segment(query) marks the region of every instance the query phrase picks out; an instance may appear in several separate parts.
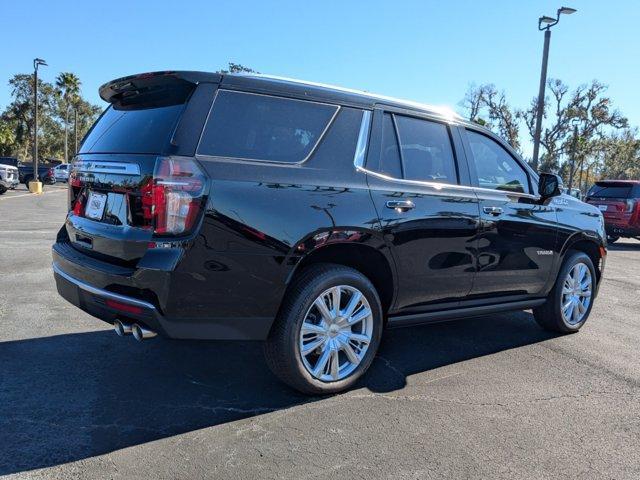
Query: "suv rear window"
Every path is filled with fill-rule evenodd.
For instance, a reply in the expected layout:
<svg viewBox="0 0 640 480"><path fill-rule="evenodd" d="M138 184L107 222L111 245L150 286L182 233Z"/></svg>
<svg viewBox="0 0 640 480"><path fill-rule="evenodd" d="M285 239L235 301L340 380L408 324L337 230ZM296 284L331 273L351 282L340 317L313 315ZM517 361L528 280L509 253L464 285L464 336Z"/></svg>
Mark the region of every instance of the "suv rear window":
<svg viewBox="0 0 640 480"><path fill-rule="evenodd" d="M589 197L604 198L630 198L632 195L632 185L617 185L596 184L592 188L588 195Z"/></svg>
<svg viewBox="0 0 640 480"><path fill-rule="evenodd" d="M80 149L80 153L119 153L154 154L161 153L168 142L185 105L181 103L173 105L150 108L136 108L131 106L121 109L117 106L113 105L106 110L85 138Z"/></svg>
<svg viewBox="0 0 640 480"><path fill-rule="evenodd" d="M337 111L337 106L265 95L221 90L217 94L198 149L198 154L232 158L292 163L304 161L315 147Z"/></svg>

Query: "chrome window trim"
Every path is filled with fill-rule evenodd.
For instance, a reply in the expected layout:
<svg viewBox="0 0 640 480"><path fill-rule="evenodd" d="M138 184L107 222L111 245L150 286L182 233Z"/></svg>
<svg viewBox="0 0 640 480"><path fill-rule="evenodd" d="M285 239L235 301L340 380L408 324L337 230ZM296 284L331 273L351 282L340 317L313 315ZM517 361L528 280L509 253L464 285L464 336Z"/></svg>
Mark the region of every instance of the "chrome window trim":
<svg viewBox="0 0 640 480"><path fill-rule="evenodd" d="M368 144L372 113L370 110L364 110L361 122L354 158L354 164L356 168L363 168Z"/></svg>
<svg viewBox="0 0 640 480"><path fill-rule="evenodd" d="M133 305L152 310L157 310L153 304L144 301L121 295L92 286L73 277L65 272L54 262L52 264L54 272L83 290L94 295L111 299Z"/></svg>
<svg viewBox="0 0 640 480"><path fill-rule="evenodd" d="M382 180L387 181L404 184L432 188L436 190L442 190L447 188L451 188L479 194L488 194L531 199L535 201L539 201L541 197L533 194L517 192L508 192L500 190L490 189L468 185L453 184L423 181L400 179L367 169L363 166L366 149L369 140L370 134L371 111L365 110L362 118L356 151L354 158L354 166L357 171L376 177ZM360 150L363 142L365 145L364 152Z"/></svg>
<svg viewBox="0 0 640 480"><path fill-rule="evenodd" d="M342 107L341 105L289 97L278 95L250 92L239 90L219 88L216 92L200 135L196 149L195 158L201 160L217 160L237 162L256 163L260 164L289 166L301 165L311 158L322 142L326 134L333 124L339 113ZM333 107L335 110L310 152L301 160L296 162L291 162L240 157L231 157L203 154L199 153L199 149L213 109L218 96L219 92L226 92L275 98L292 101L305 102Z"/></svg>
<svg viewBox="0 0 640 480"><path fill-rule="evenodd" d="M113 162L106 162L85 160L76 162L72 165L72 169L82 173L104 173L126 175L140 175L140 166L135 163Z"/></svg>

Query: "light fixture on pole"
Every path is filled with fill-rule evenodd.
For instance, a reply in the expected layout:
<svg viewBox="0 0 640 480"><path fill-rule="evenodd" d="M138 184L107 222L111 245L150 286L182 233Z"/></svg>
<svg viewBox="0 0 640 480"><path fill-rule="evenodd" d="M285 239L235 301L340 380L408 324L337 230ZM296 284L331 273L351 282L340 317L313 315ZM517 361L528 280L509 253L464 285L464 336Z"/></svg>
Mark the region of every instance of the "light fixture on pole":
<svg viewBox="0 0 640 480"><path fill-rule="evenodd" d="M562 14L568 15L576 12L578 10L568 7L561 7L557 12L556 17L543 16L538 19L538 29L545 32L544 39L543 55L537 104L536 120L534 137L533 160L534 168L538 169L539 150L542 122L544 112L544 101L547 73L547 69L551 28L558 23Z"/></svg>

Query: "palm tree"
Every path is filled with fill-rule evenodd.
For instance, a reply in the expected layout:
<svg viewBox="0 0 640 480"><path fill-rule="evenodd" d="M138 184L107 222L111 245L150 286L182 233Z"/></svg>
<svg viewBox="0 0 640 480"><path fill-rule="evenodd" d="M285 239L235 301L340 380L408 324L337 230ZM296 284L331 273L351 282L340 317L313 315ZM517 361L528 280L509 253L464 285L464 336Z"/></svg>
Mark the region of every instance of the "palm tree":
<svg viewBox="0 0 640 480"><path fill-rule="evenodd" d="M64 159L65 163L68 162L68 137L69 117L70 109L74 100L79 94L81 82L79 78L74 74L70 72L61 72L56 79L56 86L63 100L65 110L64 127L65 131L64 146Z"/></svg>

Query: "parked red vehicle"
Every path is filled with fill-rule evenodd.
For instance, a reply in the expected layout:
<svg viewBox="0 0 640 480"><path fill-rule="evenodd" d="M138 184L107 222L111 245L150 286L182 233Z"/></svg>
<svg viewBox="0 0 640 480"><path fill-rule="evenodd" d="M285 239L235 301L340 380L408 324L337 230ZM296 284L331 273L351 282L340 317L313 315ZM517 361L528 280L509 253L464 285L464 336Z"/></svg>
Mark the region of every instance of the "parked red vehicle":
<svg viewBox="0 0 640 480"><path fill-rule="evenodd" d="M633 238L640 238L640 180L605 180L597 182L588 192L586 202L596 206L603 214L605 221L605 226L609 243L617 241L620 237Z"/></svg>

